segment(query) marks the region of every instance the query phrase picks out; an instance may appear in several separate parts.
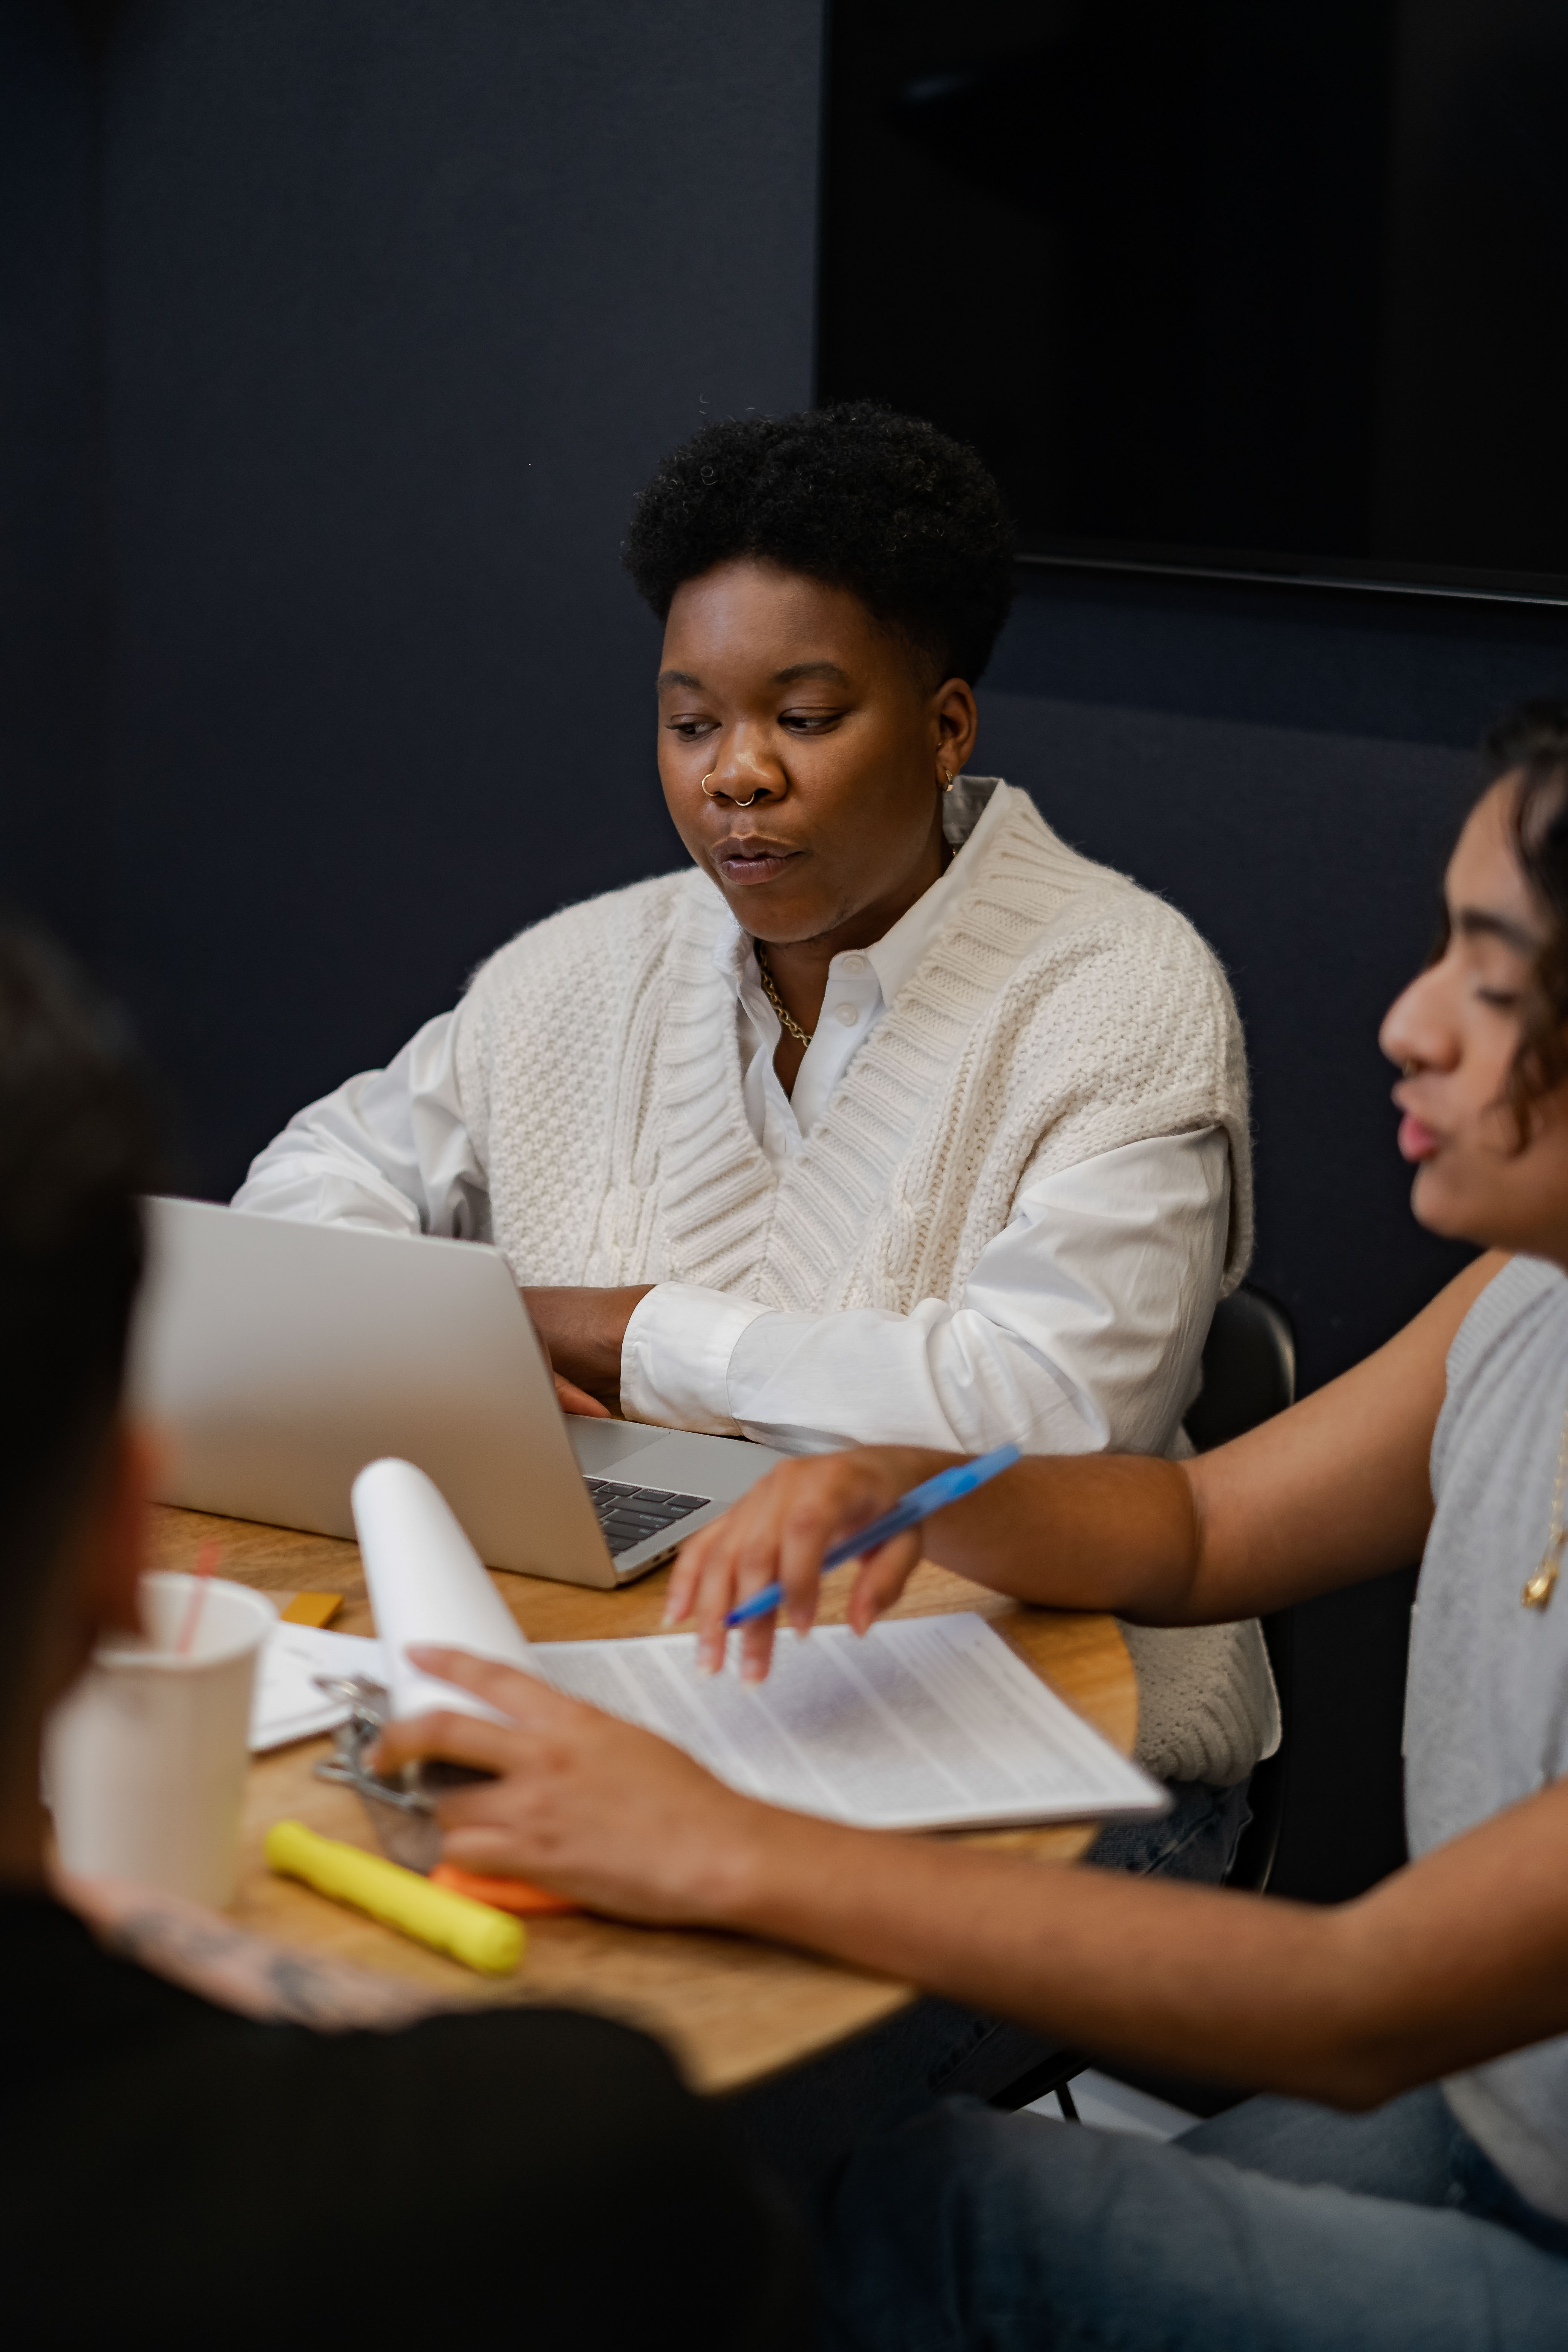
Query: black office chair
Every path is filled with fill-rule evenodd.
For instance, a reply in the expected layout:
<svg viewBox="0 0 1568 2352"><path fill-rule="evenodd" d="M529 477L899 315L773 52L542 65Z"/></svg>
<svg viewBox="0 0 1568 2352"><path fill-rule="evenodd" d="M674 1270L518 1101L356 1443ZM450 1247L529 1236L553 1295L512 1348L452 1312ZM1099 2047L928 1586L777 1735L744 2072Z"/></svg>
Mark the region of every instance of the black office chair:
<svg viewBox="0 0 1568 2352"><path fill-rule="evenodd" d="M1284 1307L1266 1293L1245 1284L1216 1307L1202 1358L1203 1389L1185 1418L1185 1427L1196 1451L1205 1453L1243 1435L1295 1402L1296 1350L1293 1327ZM1255 1767L1247 1792L1251 1817L1225 1884L1255 1893L1267 1891L1278 1850L1286 1797L1290 1675L1289 1613L1285 1611L1262 1620L1263 1634L1279 1696L1282 1733L1276 1753ZM1065 2120L1079 2120L1068 2084L1093 2061L1080 2052L1055 2051L989 2099L992 2105L1012 2113L1054 2092ZM1188 2086L1152 2078L1137 2084L1170 2096Z"/></svg>
<svg viewBox="0 0 1568 2352"><path fill-rule="evenodd" d="M1216 1307L1202 1357L1202 1389L1184 1423L1195 1450L1205 1453L1243 1434L1289 1406L1295 1400L1296 1350L1293 1328L1285 1308L1266 1293L1245 1283Z"/></svg>
<svg viewBox="0 0 1568 2352"><path fill-rule="evenodd" d="M1285 1308L1265 1292L1244 1285L1217 1307L1202 1357L1203 1388L1184 1423L1196 1451L1203 1454L1240 1436L1294 1403L1296 1385L1296 1349L1293 1328ZM1241 1841L1226 1885L1264 1893L1271 1877L1283 1817L1287 1769L1287 1743L1283 1733L1276 1753L1255 1767L1247 1796L1252 1817ZM1290 1620L1283 1611L1262 1620L1262 1630L1279 1694L1282 1726L1289 1720Z"/></svg>

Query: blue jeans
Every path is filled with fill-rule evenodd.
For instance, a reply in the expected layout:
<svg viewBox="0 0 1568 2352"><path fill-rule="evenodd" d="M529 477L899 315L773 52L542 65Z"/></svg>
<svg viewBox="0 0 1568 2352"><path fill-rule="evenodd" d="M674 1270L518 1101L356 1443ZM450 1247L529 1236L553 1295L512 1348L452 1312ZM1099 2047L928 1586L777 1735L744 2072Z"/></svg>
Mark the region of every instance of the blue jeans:
<svg viewBox="0 0 1568 2352"><path fill-rule="evenodd" d="M1228 1789L1215 1789L1199 1782L1167 1784L1173 1803L1171 1811L1156 1821L1113 1823L1104 1828L1085 1859L1095 1866L1122 1870L1136 1874L1158 1874L1217 1885L1227 1874L1242 1834L1251 1817L1247 1802L1247 1781Z"/></svg>
<svg viewBox="0 0 1568 2352"><path fill-rule="evenodd" d="M923 1998L865 2035L729 2103L734 2120L773 2172L799 2200L808 2200L826 2174L866 2133L889 2127L923 2110L935 2098L970 2093L984 2100L998 2096L1060 2050L1059 2041L932 1998ZM1224 1877L1247 1819L1245 1785L1220 1791L1195 1783L1173 1786L1173 1810L1156 1822L1113 1825L1103 1832L1087 1859L1096 1865L1217 1883Z"/></svg>
<svg viewBox="0 0 1568 2352"><path fill-rule="evenodd" d="M1544 2352L1568 2345L1568 2229L1529 2208L1456 2123L1439 2091L1429 2087L1354 2118L1292 2100L1258 2097L1169 2144L998 2113L970 2098L945 2100L856 2150L818 2200L824 2352Z"/></svg>

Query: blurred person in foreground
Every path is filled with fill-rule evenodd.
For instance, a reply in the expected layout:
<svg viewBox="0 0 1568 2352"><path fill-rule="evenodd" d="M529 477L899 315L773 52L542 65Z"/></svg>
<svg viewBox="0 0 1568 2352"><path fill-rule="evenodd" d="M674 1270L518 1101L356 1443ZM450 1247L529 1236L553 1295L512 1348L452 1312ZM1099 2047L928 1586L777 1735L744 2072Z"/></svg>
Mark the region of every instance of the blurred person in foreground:
<svg viewBox="0 0 1568 2352"><path fill-rule="evenodd" d="M332 2346L466 2336L562 2347L616 2342L780 2347L800 2341L789 2241L711 2108L689 2095L655 2043L609 2021L564 2011L515 2010L439 2015L423 1994L253 1937L216 1915L143 1889L79 1880L51 1892L38 1776L40 1729L106 1630L135 1631L146 1520L147 1451L121 1410L121 1369L142 1249L137 1195L156 1182L159 1155L142 1083L111 1022L62 961L36 939L0 929L0 2228L10 2340L19 2345ZM712 2216L720 2241L695 2272L679 2242L693 2210Z"/></svg>
<svg viewBox="0 0 1568 2352"><path fill-rule="evenodd" d="M517 1870L620 1916L763 1934L889 1973L1081 2049L1261 2092L1169 2145L998 2113L969 2098L911 2097L908 2074L859 2084L858 2143L816 2179L828 2343L836 2352L1113 2344L1124 2352L1342 2352L1343 2347L1545 2352L1568 2337L1568 703L1528 705L1489 739L1489 778L1448 864L1441 946L1384 1022L1417 1218L1486 1252L1376 1355L1253 1433L1198 1459L1032 1459L861 1564L850 1614L868 1630L921 1555L1029 1601L1177 1625L1245 1617L1370 1579L1424 1551L1410 1667L1405 1790L1412 1862L1357 1901L1327 1908L846 1829L774 1810L724 1789L687 1757L503 1668L440 1650L421 1662L511 1716L511 1727L438 1715L384 1736L384 1761L437 1753L499 1775L443 1801L447 1853L476 1870ZM951 1457L892 1446L782 1466L684 1551L677 1575L715 1652L728 1601L779 1576L797 1625L810 1624L822 1553Z"/></svg>

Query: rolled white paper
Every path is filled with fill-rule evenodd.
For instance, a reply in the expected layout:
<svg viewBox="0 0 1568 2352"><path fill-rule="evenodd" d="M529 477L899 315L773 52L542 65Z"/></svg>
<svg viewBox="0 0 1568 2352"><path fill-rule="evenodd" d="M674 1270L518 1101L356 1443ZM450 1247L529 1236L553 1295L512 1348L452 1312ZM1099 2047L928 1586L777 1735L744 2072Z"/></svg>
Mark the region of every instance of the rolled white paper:
<svg viewBox="0 0 1568 2352"><path fill-rule="evenodd" d="M507 1719L469 1694L416 1670L405 1657L409 1644L434 1643L462 1649L528 1672L531 1664L525 1638L443 1495L426 1474L406 1461L384 1457L361 1471L352 1488L352 1504L378 1635L384 1648L393 1715L400 1718L443 1707L493 1720Z"/></svg>

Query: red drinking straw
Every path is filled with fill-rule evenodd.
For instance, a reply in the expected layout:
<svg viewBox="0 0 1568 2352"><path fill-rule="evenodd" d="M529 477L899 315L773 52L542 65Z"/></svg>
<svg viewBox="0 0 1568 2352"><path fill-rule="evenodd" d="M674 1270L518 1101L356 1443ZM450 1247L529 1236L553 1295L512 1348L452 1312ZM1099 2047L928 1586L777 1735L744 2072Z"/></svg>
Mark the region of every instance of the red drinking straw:
<svg viewBox="0 0 1568 2352"><path fill-rule="evenodd" d="M216 1538L209 1538L201 1547L194 1571L195 1582L174 1647L176 1655L188 1654L198 1629L209 1581L221 1559L221 1546Z"/></svg>

